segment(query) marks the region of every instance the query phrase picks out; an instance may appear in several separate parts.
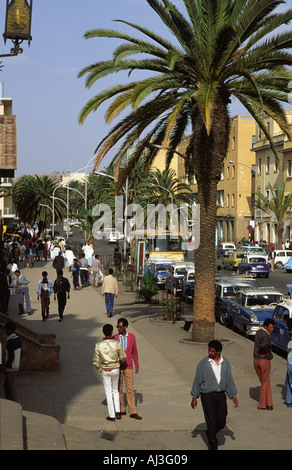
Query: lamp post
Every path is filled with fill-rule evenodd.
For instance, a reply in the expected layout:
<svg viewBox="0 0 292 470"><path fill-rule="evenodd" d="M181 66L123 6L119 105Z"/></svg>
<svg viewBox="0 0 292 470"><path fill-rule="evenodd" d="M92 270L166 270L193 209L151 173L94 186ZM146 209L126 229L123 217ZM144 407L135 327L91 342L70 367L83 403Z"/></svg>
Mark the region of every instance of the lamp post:
<svg viewBox="0 0 292 470"><path fill-rule="evenodd" d="M6 7L6 11L5 30L3 35L5 45L8 38L13 42L14 46L11 50L9 54L4 54L0 55L0 57L16 56L24 51L20 46L20 45L24 40L28 41L29 46L32 38L31 33L32 6L33 0L7 0Z"/></svg>
<svg viewBox="0 0 292 470"><path fill-rule="evenodd" d="M262 195L262 177L260 173L255 170L255 169L250 166L246 164L241 162L237 162L232 160L229 160L229 163L234 164L236 164L244 166L248 168L258 176L260 180L260 191ZM262 211L261 209L261 214L260 231L260 241L262 241L262 226L263 218Z"/></svg>

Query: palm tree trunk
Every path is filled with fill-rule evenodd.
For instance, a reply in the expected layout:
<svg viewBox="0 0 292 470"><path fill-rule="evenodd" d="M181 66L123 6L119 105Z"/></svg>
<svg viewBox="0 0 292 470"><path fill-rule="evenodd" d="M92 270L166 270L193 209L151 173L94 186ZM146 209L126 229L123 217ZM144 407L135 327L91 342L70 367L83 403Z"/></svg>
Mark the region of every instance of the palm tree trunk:
<svg viewBox="0 0 292 470"><path fill-rule="evenodd" d="M195 126L198 130L198 121L202 121L199 132L194 134L194 160L196 169L195 171L198 187L198 196L197 201L200 206L200 243L198 248L195 252L195 286L193 312L192 341L208 342L214 338L215 312L215 231L217 212L217 185L221 175L223 161L227 151L229 135L229 118L225 98L221 99L218 98L216 107L213 118L213 122L210 133L207 134L205 126L200 115L196 114L196 121Z"/></svg>

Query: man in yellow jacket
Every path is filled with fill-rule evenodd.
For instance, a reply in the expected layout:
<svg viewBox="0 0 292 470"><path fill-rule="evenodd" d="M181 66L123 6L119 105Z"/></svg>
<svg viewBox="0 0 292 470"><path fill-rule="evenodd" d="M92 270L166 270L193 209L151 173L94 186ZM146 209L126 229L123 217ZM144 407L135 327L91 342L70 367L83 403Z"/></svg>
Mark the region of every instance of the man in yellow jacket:
<svg viewBox="0 0 292 470"><path fill-rule="evenodd" d="M116 418L121 419L119 395L118 387L120 371L120 363L126 361L126 355L120 342L113 338L113 326L107 323L103 328L103 332L105 336L102 341L96 344L94 353L93 362L98 371L102 372L102 378L107 401L108 411L109 416L106 419L114 422Z"/></svg>
<svg viewBox="0 0 292 470"><path fill-rule="evenodd" d="M113 276L113 269L111 268L109 269L109 273L108 275L104 277L104 280L102 286L102 295L105 296L106 314L107 312L108 317L112 317L113 310L114 306L114 298L118 296L118 285L116 277Z"/></svg>

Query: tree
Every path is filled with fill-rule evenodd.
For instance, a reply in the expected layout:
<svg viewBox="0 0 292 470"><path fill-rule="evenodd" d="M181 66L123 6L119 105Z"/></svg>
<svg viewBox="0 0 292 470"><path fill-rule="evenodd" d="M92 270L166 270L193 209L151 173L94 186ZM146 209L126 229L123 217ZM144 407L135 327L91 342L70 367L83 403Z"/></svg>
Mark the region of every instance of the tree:
<svg viewBox="0 0 292 470"><path fill-rule="evenodd" d="M166 207L172 204L178 208L180 207L180 204L187 204L192 205L194 199L194 195L189 186L181 181L184 178L177 178L174 170L169 168L162 171L155 169L149 172L144 181L137 186L137 195L135 202L146 208L146 206L151 204L156 205L161 204ZM171 218L170 214L168 214L168 229ZM147 211L145 217L152 214Z"/></svg>
<svg viewBox="0 0 292 470"><path fill-rule="evenodd" d="M283 237L284 229L284 225L286 221L292 218L292 214L291 210L292 206L292 193L285 195L285 184L283 181L280 185L278 184L275 190L269 183L271 197L266 197L261 193L257 193L258 198L255 203L255 207L260 209L271 217L271 220L277 224L277 241L278 249L282 248Z"/></svg>
<svg viewBox="0 0 292 470"><path fill-rule="evenodd" d="M192 339L207 342L213 337L215 320L214 309L215 237L217 184L220 179L222 165L227 152L230 132L229 105L233 96L242 103L264 132L277 158L277 150L263 116L271 116L291 139L291 132L281 103L288 101L291 72L286 68L292 64L291 47L291 30L270 36L279 27L289 23L292 17L292 9L279 14L273 11L283 1L269 0L182 0L186 11L182 14L175 5L168 0L145 0L171 33L171 41L145 27L122 20L118 21L139 35L136 37L121 31L102 29L95 29L85 33L85 38L115 38L120 41L110 60L101 61L86 67L79 73L79 77L86 76L86 87L90 88L100 79L114 73L128 71L130 79L136 71L147 71L146 77L126 82L101 91L84 106L79 117L80 124L105 102L109 103L105 117L107 124L116 118L129 107L130 111L126 116L122 116L97 146L96 169L108 151L118 146L124 152L135 144L136 149L128 163L127 169L119 175L119 185L123 184L127 174L145 151L149 142L173 149L167 152L167 164L172 160L173 153L186 134L190 132L185 154L185 168L188 175L194 174L198 184L198 195L197 202L200 206L200 245L195 253L196 279L194 301ZM150 149L147 155L147 164L151 165L158 149ZM115 171L118 176L121 158L117 156L115 160Z"/></svg>
<svg viewBox="0 0 292 470"><path fill-rule="evenodd" d="M23 222L29 223L31 224L35 222L38 224L40 236L42 234L49 220L52 220L53 191L60 182L55 178L51 178L47 176L29 175L25 175L16 182L13 191L13 199L17 214ZM55 221L61 221L66 213L65 205L56 199L55 200L54 208L55 216ZM55 191L55 198L60 197L61 193L61 187L58 194L58 190Z"/></svg>

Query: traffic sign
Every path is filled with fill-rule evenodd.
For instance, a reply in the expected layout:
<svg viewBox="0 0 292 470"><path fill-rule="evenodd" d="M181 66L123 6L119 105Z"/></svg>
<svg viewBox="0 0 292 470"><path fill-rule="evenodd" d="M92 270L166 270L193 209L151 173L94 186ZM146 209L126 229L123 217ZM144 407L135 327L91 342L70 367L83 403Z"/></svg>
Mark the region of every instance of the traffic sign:
<svg viewBox="0 0 292 470"><path fill-rule="evenodd" d="M252 231L253 230L253 226L252 225L248 225L247 228L248 231Z"/></svg>

